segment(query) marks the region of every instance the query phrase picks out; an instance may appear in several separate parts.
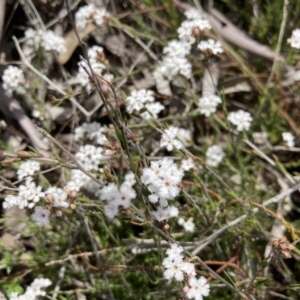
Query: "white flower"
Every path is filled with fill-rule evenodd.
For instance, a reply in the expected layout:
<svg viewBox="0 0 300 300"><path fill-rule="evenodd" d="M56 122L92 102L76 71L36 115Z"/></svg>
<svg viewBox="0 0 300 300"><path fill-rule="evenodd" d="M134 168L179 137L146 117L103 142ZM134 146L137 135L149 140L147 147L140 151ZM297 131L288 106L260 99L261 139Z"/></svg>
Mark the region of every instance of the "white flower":
<svg viewBox="0 0 300 300"><path fill-rule="evenodd" d="M66 51L65 42L64 38L61 37L56 35L53 31L49 30L46 31L40 30L37 31L31 28L29 28L24 32L25 36L28 40L27 42L29 46L31 46L37 49L37 48L41 46L47 51L55 51L59 53L67 52Z"/></svg>
<svg viewBox="0 0 300 300"><path fill-rule="evenodd" d="M220 97L216 95L208 95L210 96L203 97L199 99L198 106L201 114L203 114L208 117L209 116L213 113L215 113L217 108L218 104L220 104L222 101Z"/></svg>
<svg viewBox="0 0 300 300"><path fill-rule="evenodd" d="M178 224L184 227L184 230L187 232L194 232L195 226L194 221L193 223L193 218L189 218L186 222L183 218L181 218L178 220Z"/></svg>
<svg viewBox="0 0 300 300"><path fill-rule="evenodd" d="M170 218L178 216L179 211L178 210L175 206L169 206L165 207L159 206L156 211L152 211L151 213L157 221L161 222L161 221L170 219Z"/></svg>
<svg viewBox="0 0 300 300"><path fill-rule="evenodd" d="M19 201L20 199L19 205L18 203L20 209L23 209L25 207L33 208L38 201L46 195L42 191L41 193L42 187L40 186L36 186L35 182L27 181L24 185L20 185L18 189L19 189Z"/></svg>
<svg viewBox="0 0 300 300"><path fill-rule="evenodd" d="M181 165L181 169L184 171L188 171L193 168L195 167L194 161L190 158L189 158L185 160L182 160Z"/></svg>
<svg viewBox="0 0 300 300"><path fill-rule="evenodd" d="M59 53L62 53L67 51L66 47L65 46L65 42L64 38L61 37L56 35L53 31L49 30L47 30L47 31L43 33L43 40L42 44L43 48L47 51L55 51Z"/></svg>
<svg viewBox="0 0 300 300"><path fill-rule="evenodd" d="M161 148L166 147L168 151L172 151L175 147L178 151L179 150L183 147L182 143L178 140L176 139L179 128L172 126L169 128L164 130L164 132L162 135L160 142L160 146Z"/></svg>
<svg viewBox="0 0 300 300"><path fill-rule="evenodd" d="M169 280L170 279L174 278L178 281L183 281L184 277L184 273L182 269L182 266L183 262L181 258L172 260L171 260L167 258L163 260L163 267L167 269L164 272L164 277Z"/></svg>
<svg viewBox="0 0 300 300"><path fill-rule="evenodd" d="M178 186L182 179L184 173L183 170L179 169L176 164L174 164L173 160L166 158L161 159L163 160L156 161L152 161L150 168L144 168L143 173L141 177L141 181L148 187L149 191L154 195L149 196L149 201L154 203L158 201L161 206L164 207L168 205L167 200L172 200L179 194L180 190ZM156 216L161 220L168 218L168 214L170 216L176 215L176 211L171 212L172 208L168 211L158 209L157 212L154 212L154 216Z"/></svg>
<svg viewBox="0 0 300 300"><path fill-rule="evenodd" d="M189 9L184 12L184 13L187 19L191 19L191 20L195 19L199 19L199 20L203 19L203 17L198 9L192 8Z"/></svg>
<svg viewBox="0 0 300 300"><path fill-rule="evenodd" d="M68 208L70 204L69 203L67 200L68 196L66 192L62 189L57 187L49 187L45 192L45 194L52 197L53 201L52 205L55 207L57 207Z"/></svg>
<svg viewBox="0 0 300 300"><path fill-rule="evenodd" d="M124 182L128 185L133 186L136 182L135 176L133 172L131 171L126 174L124 179L126 180Z"/></svg>
<svg viewBox="0 0 300 300"><path fill-rule="evenodd" d="M115 183L111 183L101 189L100 194L100 200L105 200L107 203L104 208L104 212L107 217L111 219L113 219L118 212L119 205L125 209L129 208L131 203L131 200L135 198L136 197L136 193L135 191L130 184L126 181L121 185L119 189Z"/></svg>
<svg viewBox="0 0 300 300"><path fill-rule="evenodd" d="M293 29L292 36L288 39L288 43L292 44L291 45L291 47L295 48L300 49L300 29L295 29L294 31Z"/></svg>
<svg viewBox="0 0 300 300"><path fill-rule="evenodd" d="M210 292L210 287L206 279L202 276L198 279L195 278L197 277L191 277L189 280L189 285L190 287L186 294L189 300L190 299L194 298L196 300L202 300L203 298L203 296L208 296Z"/></svg>
<svg viewBox="0 0 300 300"><path fill-rule="evenodd" d="M49 210L44 208L40 206L36 206L35 208L35 212L31 215L31 219L39 226L44 226L50 223L49 218L50 212Z"/></svg>
<svg viewBox="0 0 300 300"><path fill-rule="evenodd" d="M7 195L5 198L3 203L2 204L2 205L4 209L8 209L16 205L16 206L19 205L20 201L20 198L17 196L11 195Z"/></svg>
<svg viewBox="0 0 300 300"><path fill-rule="evenodd" d="M171 248L167 249L166 252L168 256L168 258L172 260L180 258L183 258L182 253L184 250L185 249L181 246L177 244L173 243L172 245L171 243Z"/></svg>
<svg viewBox="0 0 300 300"><path fill-rule="evenodd" d="M131 91L131 95L126 98L127 106L127 111L131 114L134 110L139 111L143 108L146 103L150 102L154 102L154 100L153 91L149 90L142 89L140 90L135 90Z"/></svg>
<svg viewBox="0 0 300 300"><path fill-rule="evenodd" d="M165 55L160 65L154 70L153 75L157 85L166 79L169 81L174 81L179 74L187 78L191 78L192 67L186 56L190 53L191 49L191 45L189 42L183 41L174 40L170 42L164 47L163 52Z"/></svg>
<svg viewBox="0 0 300 300"><path fill-rule="evenodd" d="M140 114L141 117L146 120L155 119L157 119L160 112L165 109L165 106L158 102L153 102L155 103L147 103L145 104L145 108L148 110Z"/></svg>
<svg viewBox="0 0 300 300"><path fill-rule="evenodd" d="M103 148L99 147L95 147L94 145L90 145L86 144L88 145L81 146L79 150L75 155L75 156L78 161L85 169L89 171L94 170L98 170L100 162L105 158L102 153L103 152Z"/></svg>
<svg viewBox="0 0 300 300"><path fill-rule="evenodd" d="M216 167L223 159L225 155L225 154L221 147L217 145L213 145L208 148L206 154L206 162L208 166Z"/></svg>
<svg viewBox="0 0 300 300"><path fill-rule="evenodd" d="M2 77L3 82L2 85L3 89L6 91L7 95L11 96L13 92L19 93L20 94L24 94L25 90L23 86L21 86L25 84L25 80L24 75L22 70L17 67L10 65L4 70Z"/></svg>
<svg viewBox="0 0 300 300"><path fill-rule="evenodd" d="M295 137L289 132L283 132L282 135L283 140L284 140L289 148L293 148L295 145Z"/></svg>
<svg viewBox="0 0 300 300"><path fill-rule="evenodd" d="M49 279L39 278L40 279L36 279L30 284L32 285L28 286L24 294L22 295L17 295L19 294L15 292L10 295L10 300L34 300L39 296L46 296L46 292L42 290L41 289L45 288L51 285L52 283Z"/></svg>
<svg viewBox="0 0 300 300"><path fill-rule="evenodd" d="M91 73L89 65L84 61L80 61L78 64L79 68L78 69L77 79L79 83L80 84L85 87L87 92L90 93L92 86L89 75L92 75L89 73ZM91 67L95 75L102 76L103 71L106 69L106 66L103 64L99 62L92 62L91 65Z"/></svg>
<svg viewBox="0 0 300 300"><path fill-rule="evenodd" d="M40 166L39 162L32 160L28 160L28 161L21 164L17 172L18 178L19 182L20 181L24 178L28 176L33 176L36 172L40 171Z"/></svg>
<svg viewBox="0 0 300 300"><path fill-rule="evenodd" d="M88 22L88 21L92 20L99 26L103 24L105 19L109 15L105 9L99 9L93 4L88 4L88 5L81 7L75 14L75 22L77 27L83 29L85 28Z"/></svg>
<svg viewBox="0 0 300 300"><path fill-rule="evenodd" d="M176 59L176 58L180 57L184 57L190 53L191 49L191 45L188 43L181 41L175 40L173 40L169 42L168 45L163 48L163 53L169 57Z"/></svg>
<svg viewBox="0 0 300 300"><path fill-rule="evenodd" d="M92 47L88 49L88 56L91 64L94 63L99 62L99 56L100 58L103 54L103 48L97 45L96 45L92 46Z"/></svg>
<svg viewBox="0 0 300 300"><path fill-rule="evenodd" d="M178 139L181 141L184 146L188 146L188 145L192 140L192 138L191 131L183 128L178 128L177 135ZM169 128L172 127L171 125Z"/></svg>
<svg viewBox="0 0 300 300"><path fill-rule="evenodd" d="M71 170L71 180L66 185L72 187L72 189L70 189L78 192L81 188L83 188L90 193L92 193L96 195L98 198L99 194L100 188L98 184L88 176L81 171L79 170Z"/></svg>
<svg viewBox="0 0 300 300"><path fill-rule="evenodd" d="M162 264L166 270L164 272L164 276L166 279L170 279L174 278L178 281L182 281L184 278L184 273L185 273L189 276L194 276L195 274L195 269L194 264L188 262L184 262L182 253L184 249L183 248L183 247L176 244L172 244L170 249L167 250L168 257L167 257L163 260Z"/></svg>
<svg viewBox="0 0 300 300"><path fill-rule="evenodd" d="M208 20L202 19L196 19L192 20L187 20L183 22L177 30L180 39L188 43L193 44L196 40L194 36L194 31L198 29L199 33L200 33L206 29L212 29L211 25Z"/></svg>
<svg viewBox="0 0 300 300"><path fill-rule="evenodd" d="M37 49L41 46L42 40L42 34L38 34L43 31L37 31L32 28L29 28L25 30L24 34L27 41L27 45L28 45Z"/></svg>
<svg viewBox="0 0 300 300"><path fill-rule="evenodd" d="M206 41L201 41L198 45L197 47L203 52L208 53L206 54L211 54L211 53L215 55L219 53L222 53L223 51L222 45L220 41L215 41L212 39L210 39Z"/></svg>
<svg viewBox="0 0 300 300"><path fill-rule="evenodd" d="M252 120L253 120L250 113L242 110L238 110L240 111L232 112L228 115L228 121L232 123L233 125L237 126L237 129L238 131L249 130Z"/></svg>

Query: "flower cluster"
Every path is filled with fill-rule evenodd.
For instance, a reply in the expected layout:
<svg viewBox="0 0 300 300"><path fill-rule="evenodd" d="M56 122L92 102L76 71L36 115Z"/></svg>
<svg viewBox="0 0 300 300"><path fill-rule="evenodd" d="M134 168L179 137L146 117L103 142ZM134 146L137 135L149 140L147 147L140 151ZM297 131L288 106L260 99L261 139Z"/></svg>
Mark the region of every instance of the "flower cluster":
<svg viewBox="0 0 300 300"><path fill-rule="evenodd" d="M93 69L94 74L100 78L103 77L106 81L111 82L113 79L113 75L107 72L105 62L105 56L103 52L103 48L99 46L95 45L94 46L88 49L88 56L91 68ZM92 85L91 80L92 76L89 65L86 61L80 61L78 64L79 68L78 69L77 79L80 85L84 87L88 93L90 93L92 89Z"/></svg>
<svg viewBox="0 0 300 300"><path fill-rule="evenodd" d="M17 292L13 292L10 296L10 300L34 300L38 298L36 297L42 296L46 296L46 292L41 289L43 289L51 285L52 283L49 279L39 278L41 279L36 279L32 282L30 286L28 286L24 294L20 295L19 296Z"/></svg>
<svg viewBox="0 0 300 300"><path fill-rule="evenodd" d="M6 195L5 200L2 205L4 209L7 209L13 206L17 206L21 209L23 209L27 207L29 208L33 208L37 202L39 202L41 198L42 198L46 195L41 191L43 187L39 186L38 186L33 182L29 180L27 180L25 184L18 187L18 195Z"/></svg>
<svg viewBox="0 0 300 300"><path fill-rule="evenodd" d="M28 177L30 176L31 181L32 180L32 176L37 172L40 171L40 166L39 162L32 160L28 160L20 165L17 172L19 182L25 178L29 179Z"/></svg>
<svg viewBox="0 0 300 300"><path fill-rule="evenodd" d="M159 221L167 220L178 215L178 209L174 206L169 205L168 200L173 200L180 192L179 185L183 177L184 173L184 168L178 168L172 159L166 158L156 161L152 161L150 167L143 169L143 175L141 176L141 180L147 187L151 194L150 194L148 198L151 203L157 204L156 210L152 211L152 215ZM193 167L193 165L189 159L184 163L187 170Z"/></svg>
<svg viewBox="0 0 300 300"><path fill-rule="evenodd" d="M14 206L17 206L21 209L28 209L30 210L34 208L34 212L31 216L31 218L37 225L42 226L49 224L50 211L56 211L57 215L61 215L60 209L69 207L71 201L75 199L77 190L72 186L66 190L56 187L50 187L44 191L42 191L42 186L38 185L33 181L33 177L40 169L40 163L30 160L21 164L17 172L18 178L20 180L26 179L25 183L18 186L18 195L8 195L6 196L2 205L4 209L8 209ZM41 201L41 199L47 200L48 207L38 206L35 205ZM73 190L74 195L70 195Z"/></svg>
<svg viewBox="0 0 300 300"><path fill-rule="evenodd" d="M169 280L174 278L178 281L183 281L185 280L189 283L184 287L184 291L188 299L202 300L204 296L208 296L210 291L209 285L204 277L202 276L198 279L195 277L196 275L194 264L184 261L182 252L184 251L183 247L179 246L176 244L172 244L170 249L166 251L168 255L163 261L162 264L165 269L164 273L164 277Z"/></svg>
<svg viewBox="0 0 300 300"><path fill-rule="evenodd" d="M218 104L222 103L222 101L220 97L216 95L208 95L210 96L203 97L199 99L198 105L200 113L203 114L208 117L209 116L213 113L215 113L217 108Z"/></svg>
<svg viewBox="0 0 300 300"><path fill-rule="evenodd" d="M127 102L126 108L129 113L138 112L143 111L140 115L143 119L148 120L153 118L156 119L158 118L158 114L165 108L163 105L158 102L154 102L155 99L153 95L153 91L149 90L142 89L140 90L135 90L131 91L131 95L126 98L126 104Z"/></svg>
<svg viewBox="0 0 300 300"><path fill-rule="evenodd" d="M251 123L253 119L250 113L242 110L238 110L240 111L232 112L228 115L228 121L234 125L236 126L238 131L249 130Z"/></svg>
<svg viewBox="0 0 300 300"><path fill-rule="evenodd" d="M198 36L206 29L212 29L211 25L208 20L204 19L203 17L197 9L191 8L193 9L186 10L185 15L187 18L180 26L177 31L180 39L181 40L188 43L193 44L196 40L194 35Z"/></svg>
<svg viewBox="0 0 300 300"><path fill-rule="evenodd" d="M176 40L172 40L174 41L169 42L167 46L162 50L165 55L161 63L155 70L153 74L156 82L158 84L166 79L174 82L178 75L181 75L188 79L192 77L191 76L192 67L186 56L190 53L191 49L191 45L186 42Z"/></svg>
<svg viewBox="0 0 300 300"><path fill-rule="evenodd" d="M92 145L87 144L85 145L80 147L79 151L75 154L75 156L80 164L88 171L95 170L97 171L99 169L99 165L102 160L106 158L105 157L102 153L103 153L103 148Z"/></svg>
<svg viewBox="0 0 300 300"><path fill-rule="evenodd" d="M93 4L91 3L80 8L75 14L75 22L77 27L82 29L86 29L85 28L89 21L93 21L96 25L101 26L107 19L109 15L105 8L100 9L98 8Z"/></svg>
<svg viewBox="0 0 300 300"><path fill-rule="evenodd" d="M283 132L282 135L283 140L284 140L289 148L293 148L295 145L295 137L289 132Z"/></svg>
<svg viewBox="0 0 300 300"><path fill-rule="evenodd" d="M179 225L183 226L185 231L188 232L194 232L195 228L195 223L193 222L193 218L189 218L186 222L183 218L179 218L178 223Z"/></svg>
<svg viewBox="0 0 300 300"><path fill-rule="evenodd" d="M100 191L100 199L105 201L108 203L104 207L104 213L108 218L113 219L118 212L120 207L127 210L130 206L132 199L136 198L136 193L132 186L135 184L134 174L131 172L125 176L125 180L119 188L115 183L111 183L104 187Z"/></svg>
<svg viewBox="0 0 300 300"><path fill-rule="evenodd" d="M220 41L215 41L212 39L210 39L206 41L201 41L198 45L197 47L206 55L209 56L212 54L216 55L219 53L223 53L223 50L222 45Z"/></svg>
<svg viewBox="0 0 300 300"><path fill-rule="evenodd" d="M24 75L22 70L17 67L10 65L4 70L2 77L3 82L2 85L3 89L5 90L7 95L11 96L13 92L15 92L19 94L24 94L25 90L23 86L25 84L25 80Z"/></svg>
<svg viewBox="0 0 300 300"><path fill-rule="evenodd" d="M36 49L40 47L43 47L45 51L55 51L59 53L62 53L66 51L65 42L63 38L59 36L56 35L53 31L49 30L46 31L40 30L37 31L31 28L28 28L24 33L27 40L27 44L32 47Z"/></svg>
<svg viewBox="0 0 300 300"><path fill-rule="evenodd" d="M183 146L182 142L175 138L179 135L178 134L179 128L172 126L171 126L167 129L165 129L162 135L160 142L160 146L161 148L166 147L168 151L172 151L174 148L178 150L180 150Z"/></svg>
<svg viewBox="0 0 300 300"><path fill-rule="evenodd" d="M293 31L291 36L288 40L288 43L292 44L291 45L291 47L295 48L300 49L300 29L296 29L294 30Z"/></svg>
<svg viewBox="0 0 300 300"><path fill-rule="evenodd" d="M217 145L213 145L208 148L206 152L206 162L208 166L217 167L219 164L223 159L225 155L225 154L221 147Z"/></svg>

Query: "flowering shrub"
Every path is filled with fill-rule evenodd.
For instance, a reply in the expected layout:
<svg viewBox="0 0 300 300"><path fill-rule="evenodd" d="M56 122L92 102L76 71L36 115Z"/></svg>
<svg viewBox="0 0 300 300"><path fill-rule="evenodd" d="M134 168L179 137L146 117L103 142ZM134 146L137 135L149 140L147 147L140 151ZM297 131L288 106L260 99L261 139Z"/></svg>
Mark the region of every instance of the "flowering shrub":
<svg viewBox="0 0 300 300"><path fill-rule="evenodd" d="M107 9L95 3L81 1L67 5L61 12L58 0L40 2L43 13L31 5L22 3L25 13L36 20L19 24L13 40L16 51L3 55L7 65L3 68L2 81L3 100L0 107L4 120L0 125L3 140L1 151L1 202L4 234L0 244L0 285L8 299L35 299L42 296L51 299L219 299L297 299L298 278L297 243L299 239L295 217L299 213L291 204L298 205L298 180L299 108L294 93L297 89L298 71L289 65L288 74L280 76L278 48L288 58L286 64L294 64L300 48L300 29L285 28L286 20L282 20L276 53L267 47L275 45L260 45L245 34L238 36L243 42L242 49L265 57L261 50L271 54L272 72L269 64L239 55L227 42L240 46L226 31L239 33L239 28L213 10L204 10L179 1L161 2L161 6L142 1L114 3ZM294 269L289 269L286 259L294 261ZM254 21L248 26L256 29ZM291 20L289 26L294 26L296 21Z"/></svg>

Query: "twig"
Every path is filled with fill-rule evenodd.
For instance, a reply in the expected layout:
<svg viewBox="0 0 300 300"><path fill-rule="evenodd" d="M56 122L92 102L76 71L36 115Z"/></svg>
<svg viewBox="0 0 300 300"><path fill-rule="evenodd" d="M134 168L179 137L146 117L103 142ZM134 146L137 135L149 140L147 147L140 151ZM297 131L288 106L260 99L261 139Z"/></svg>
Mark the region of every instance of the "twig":
<svg viewBox="0 0 300 300"><path fill-rule="evenodd" d="M243 298L252 300L248 296L241 292L234 286L229 283L220 276L203 262L200 258L195 256L195 257L192 258L192 260L198 261L200 265L216 278L220 280L223 283L230 289L238 294Z"/></svg>
<svg viewBox="0 0 300 300"><path fill-rule="evenodd" d="M196 255L201 251L208 245L225 231L231 227L235 226L246 219L251 215L249 214L244 214L221 228L208 237L200 241L199 240L198 246L191 254ZM276 203L287 196L291 194L295 191L300 189L300 183L298 183L298 184L291 188L281 193L276 196L269 199L263 202L262 205L265 206L269 205L273 203ZM252 213L256 213L260 210L258 208L254 208Z"/></svg>

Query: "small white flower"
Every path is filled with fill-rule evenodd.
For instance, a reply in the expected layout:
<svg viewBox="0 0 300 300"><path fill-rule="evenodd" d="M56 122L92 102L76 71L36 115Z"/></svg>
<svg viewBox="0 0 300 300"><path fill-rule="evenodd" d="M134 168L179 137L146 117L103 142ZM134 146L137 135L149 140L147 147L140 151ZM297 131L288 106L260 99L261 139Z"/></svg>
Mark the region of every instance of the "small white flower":
<svg viewBox="0 0 300 300"><path fill-rule="evenodd" d="M216 95L208 95L210 96L203 97L199 99L198 106L201 114L203 114L208 117L209 116L213 113L215 113L217 108L218 104L220 104L222 101L220 97Z"/></svg>
<svg viewBox="0 0 300 300"><path fill-rule="evenodd" d="M19 208L22 209L25 207L33 208L38 201L46 195L42 191L41 193L42 187L40 186L36 186L36 184L35 183L30 181L26 181L25 185L20 185L18 189L19 189L19 197L20 201L19 204Z"/></svg>
<svg viewBox="0 0 300 300"><path fill-rule="evenodd" d="M49 210L44 208L40 206L36 206L35 208L35 212L31 215L31 219L39 226L44 226L50 223L49 218L50 212Z"/></svg>
<svg viewBox="0 0 300 300"><path fill-rule="evenodd" d="M131 201L133 199L136 197L136 193L134 189L132 187L130 181L124 181L120 188L114 183L111 183L101 189L100 194L100 200L103 200L107 202L107 203L104 208L104 213L108 218L113 219L118 212L120 206L126 209L130 207ZM129 176L126 177L129 179Z"/></svg>
<svg viewBox="0 0 300 300"><path fill-rule="evenodd" d="M18 178L19 182L20 181L24 178L28 176L33 176L36 172L40 171L40 166L39 162L32 160L28 160L28 161L21 164L17 172Z"/></svg>
<svg viewBox="0 0 300 300"><path fill-rule="evenodd" d="M195 226L194 221L193 223L193 218L189 218L186 222L183 218L181 218L178 220L178 224L184 227L184 230L187 232L194 232Z"/></svg>
<svg viewBox="0 0 300 300"><path fill-rule="evenodd" d="M103 150L103 148L94 146L95 145L90 145L86 144L86 145L80 147L79 151L75 154L75 156L80 164L87 170L89 171L94 170L98 170L100 162L105 159L104 155L102 154Z"/></svg>
<svg viewBox="0 0 300 300"><path fill-rule="evenodd" d="M49 187L45 192L46 195L50 194L52 197L53 201L52 205L55 207L57 207L68 208L70 204L69 203L67 200L68 195L67 194L63 189L55 187Z"/></svg>
<svg viewBox="0 0 300 300"><path fill-rule="evenodd" d="M221 147L217 145L213 145L208 148L206 154L206 162L208 166L216 167L223 159L225 155L225 154Z"/></svg>
<svg viewBox="0 0 300 300"><path fill-rule="evenodd" d="M182 253L184 250L185 249L181 246L177 244L173 243L172 245L171 243L171 248L167 249L166 252L168 256L168 258L172 260L180 258L182 259L183 255L182 257Z"/></svg>
<svg viewBox="0 0 300 300"><path fill-rule="evenodd" d="M295 145L295 137L289 132L283 132L282 135L283 140L284 140L289 148L293 148Z"/></svg>
<svg viewBox="0 0 300 300"><path fill-rule="evenodd" d="M190 44L183 41L173 40L169 42L168 45L163 48L163 53L169 57L173 58L175 59L179 57L183 57L187 56L190 52L191 50L191 46Z"/></svg>
<svg viewBox="0 0 300 300"><path fill-rule="evenodd" d="M10 295L10 300L33 300L40 296L46 296L46 292L42 290L41 289L45 288L51 285L52 283L49 279L39 278L40 279L36 279L30 284L32 285L28 286L24 294L22 295L17 295L19 294L15 292Z"/></svg>
<svg viewBox="0 0 300 300"><path fill-rule="evenodd" d="M49 30L48 30L42 34L43 40L42 44L43 48L47 51L55 51L59 53L62 53L67 51L67 50L65 46L65 42L64 38L61 37L56 35L53 31Z"/></svg>
<svg viewBox="0 0 300 300"><path fill-rule="evenodd" d="M201 41L198 45L197 47L203 52L208 53L206 54L211 54L211 53L215 55L219 53L223 53L223 50L222 45L220 41L215 41L212 39L210 39L206 41Z"/></svg>
<svg viewBox="0 0 300 300"><path fill-rule="evenodd" d="M194 161L190 158L187 159L182 161L181 164L181 169L185 171L189 171L191 169L195 167Z"/></svg>
<svg viewBox="0 0 300 300"><path fill-rule="evenodd" d="M183 281L184 277L184 273L182 269L182 266L183 262L181 258L172 260L168 259L164 259L163 264L164 268L166 268L166 270L164 272L164 277L169 280L170 279L174 278L178 281Z"/></svg>
<svg viewBox="0 0 300 300"><path fill-rule="evenodd" d="M24 94L25 90L23 86L25 84L25 80L24 75L22 70L17 67L10 65L4 70L2 77L3 82L2 85L3 89L6 91L7 95L11 96L13 92L19 93L20 94Z"/></svg>
<svg viewBox="0 0 300 300"><path fill-rule="evenodd" d="M240 111L232 112L228 115L228 121L232 123L233 125L237 126L237 129L238 131L249 130L251 123L253 119L250 113L242 110L238 110Z"/></svg>
<svg viewBox="0 0 300 300"><path fill-rule="evenodd" d="M191 19L191 20L195 19L199 19L199 20L203 19L203 17L199 10L194 8L189 8L191 9L186 10L184 13L187 19Z"/></svg>
<svg viewBox="0 0 300 300"><path fill-rule="evenodd" d="M157 119L160 112L165 109L165 106L158 102L155 102L151 103L147 103L145 104L145 108L148 110L140 114L141 117L146 120L155 119Z"/></svg>
<svg viewBox="0 0 300 300"><path fill-rule="evenodd" d="M208 296L210 292L210 287L206 279L202 276L198 279L195 278L197 277L191 277L189 280L189 285L190 287L186 294L189 300L190 299L194 298L196 300L202 300L203 298L203 296Z"/></svg>
<svg viewBox="0 0 300 300"><path fill-rule="evenodd" d="M156 211L152 211L151 213L155 218L157 221L161 222L161 221L170 219L170 218L178 216L179 211L178 210L175 206L169 206L165 207L159 206Z"/></svg>
<svg viewBox="0 0 300 300"><path fill-rule="evenodd" d="M195 19L193 20L187 20L183 22L180 26L177 31L180 39L188 43L193 44L196 40L194 36L194 31L198 29L199 33L200 33L206 29L212 29L211 25L208 20L202 19Z"/></svg>
<svg viewBox="0 0 300 300"><path fill-rule="evenodd" d="M154 100L153 91L149 90L142 89L140 90L135 90L131 91L131 95L126 98L127 106L126 108L129 113L132 113L134 110L139 111L143 108L146 103L150 102L154 102Z"/></svg>
<svg viewBox="0 0 300 300"><path fill-rule="evenodd" d="M19 205L20 199L18 196L11 195L7 195L5 198L3 203L2 204L2 205L4 209L8 209L14 206L18 206Z"/></svg>
<svg viewBox="0 0 300 300"><path fill-rule="evenodd" d="M288 39L288 43L292 44L291 45L291 47L295 48L300 49L300 29L295 29L294 31L293 29L292 36Z"/></svg>
<svg viewBox="0 0 300 300"><path fill-rule="evenodd" d="M161 148L166 147L168 151L172 151L175 147L178 150L182 149L183 146L181 142L180 141L176 139L178 131L179 128L173 126L169 128L164 130L164 132L162 135L160 142L160 146Z"/></svg>
<svg viewBox="0 0 300 300"><path fill-rule="evenodd" d="M41 46L47 51L55 51L59 53L67 52L66 51L65 42L64 38L61 37L55 34L53 31L49 30L46 31L40 30L37 31L31 28L29 28L24 32L25 36L28 40L27 43L28 45L33 47L36 49Z"/></svg>
<svg viewBox="0 0 300 300"><path fill-rule="evenodd" d="M75 14L75 22L77 27L83 29L85 28L88 22L93 20L98 26L103 25L104 21L109 15L105 9L101 9L97 8L94 4L89 4L80 8Z"/></svg>
<svg viewBox="0 0 300 300"><path fill-rule="evenodd" d="M88 49L88 56L91 64L94 63L99 62L99 57L103 55L103 48L97 45L96 45L92 46L92 47Z"/></svg>

